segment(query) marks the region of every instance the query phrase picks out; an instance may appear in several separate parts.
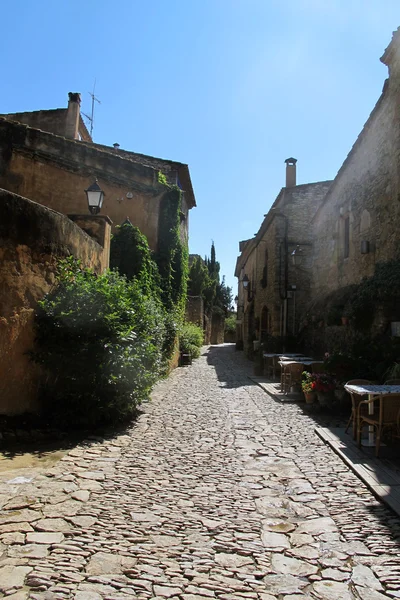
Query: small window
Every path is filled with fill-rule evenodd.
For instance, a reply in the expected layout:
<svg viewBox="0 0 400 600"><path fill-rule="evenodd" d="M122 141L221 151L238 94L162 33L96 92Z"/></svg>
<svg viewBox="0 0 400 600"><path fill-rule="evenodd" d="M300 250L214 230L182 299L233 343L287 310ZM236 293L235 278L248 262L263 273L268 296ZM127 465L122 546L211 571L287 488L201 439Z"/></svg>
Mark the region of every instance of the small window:
<svg viewBox="0 0 400 600"><path fill-rule="evenodd" d="M349 255L349 251L350 233L350 218L346 217L344 221L344 252L343 257L348 259Z"/></svg>
<svg viewBox="0 0 400 600"><path fill-rule="evenodd" d="M262 274L261 284L262 288L266 288L268 284L268 249L265 253L265 261Z"/></svg>

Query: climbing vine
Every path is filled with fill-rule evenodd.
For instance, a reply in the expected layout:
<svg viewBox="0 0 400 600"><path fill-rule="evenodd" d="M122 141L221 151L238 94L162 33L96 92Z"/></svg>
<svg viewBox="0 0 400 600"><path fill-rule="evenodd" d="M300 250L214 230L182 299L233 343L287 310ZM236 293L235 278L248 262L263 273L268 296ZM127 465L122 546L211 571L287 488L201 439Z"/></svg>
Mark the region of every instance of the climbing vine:
<svg viewBox="0 0 400 600"><path fill-rule="evenodd" d="M128 280L137 279L145 293L159 295L160 291L159 287L160 279L157 266L154 260L146 238L135 225L134 227L128 218L117 230L111 241L110 260L110 268L118 270L121 275L125 275Z"/></svg>
<svg viewBox="0 0 400 600"><path fill-rule="evenodd" d="M188 250L186 241L182 241L180 231L180 217L182 198L181 191L177 186L173 186L164 196L161 203L159 221L158 249L156 259L160 276L161 296L165 307L168 311L177 310L179 317L183 318L186 303L188 274Z"/></svg>

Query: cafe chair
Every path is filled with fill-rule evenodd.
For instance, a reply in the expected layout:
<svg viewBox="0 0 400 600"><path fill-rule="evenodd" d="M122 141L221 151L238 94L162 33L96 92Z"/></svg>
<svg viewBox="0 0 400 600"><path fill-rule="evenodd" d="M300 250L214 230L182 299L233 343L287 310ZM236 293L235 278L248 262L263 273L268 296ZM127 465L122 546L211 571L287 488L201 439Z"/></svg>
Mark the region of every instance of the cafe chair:
<svg viewBox="0 0 400 600"><path fill-rule="evenodd" d="M389 379L384 382L384 385L400 385L400 379Z"/></svg>
<svg viewBox="0 0 400 600"><path fill-rule="evenodd" d="M360 403L368 397L367 395L361 395L349 392L350 393L352 405L351 414L345 430L346 434L351 424L353 429L353 439L356 440L357 438L357 409ZM372 385L374 382L364 379L355 379L347 381L345 385Z"/></svg>
<svg viewBox="0 0 400 600"><path fill-rule="evenodd" d="M301 388L302 373L304 369L303 364L290 364L285 366L283 373L283 390L285 394L289 393L292 387L296 387Z"/></svg>
<svg viewBox="0 0 400 600"><path fill-rule="evenodd" d="M376 434L375 447L375 454L378 458L382 437L386 429L390 429L397 428L398 424L398 419L400 408L400 394L383 394L378 397L378 408L373 414L369 415L368 410L369 405L374 402L374 399L363 401L359 404L357 411L357 420L358 424L357 431L357 437L358 447L361 447L361 438L362 430L365 425L374 426Z"/></svg>

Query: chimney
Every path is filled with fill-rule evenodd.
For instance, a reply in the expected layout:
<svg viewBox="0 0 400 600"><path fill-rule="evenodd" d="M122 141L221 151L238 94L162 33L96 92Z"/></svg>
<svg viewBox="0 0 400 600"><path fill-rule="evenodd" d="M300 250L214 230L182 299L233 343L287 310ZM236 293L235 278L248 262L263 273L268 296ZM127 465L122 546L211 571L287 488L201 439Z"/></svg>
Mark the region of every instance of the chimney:
<svg viewBox="0 0 400 600"><path fill-rule="evenodd" d="M79 129L80 107L81 98L80 93L75 93L69 92L69 97L66 121L65 137L73 139L79 139Z"/></svg>
<svg viewBox="0 0 400 600"><path fill-rule="evenodd" d="M291 187L296 186L296 167L297 159L296 159L292 157L285 160L286 166L286 187Z"/></svg>

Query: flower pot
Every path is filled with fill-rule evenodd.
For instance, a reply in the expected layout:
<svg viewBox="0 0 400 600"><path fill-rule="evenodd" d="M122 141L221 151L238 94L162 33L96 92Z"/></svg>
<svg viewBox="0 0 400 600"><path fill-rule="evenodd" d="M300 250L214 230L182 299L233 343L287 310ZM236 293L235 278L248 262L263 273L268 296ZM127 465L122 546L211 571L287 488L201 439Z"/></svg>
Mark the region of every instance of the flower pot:
<svg viewBox="0 0 400 600"><path fill-rule="evenodd" d="M316 397L316 393L312 391L310 392L304 392L305 400L307 404L311 404L315 402Z"/></svg>
<svg viewBox="0 0 400 600"><path fill-rule="evenodd" d="M347 326L349 323L349 318L347 317L342 316L341 319L342 325Z"/></svg>

